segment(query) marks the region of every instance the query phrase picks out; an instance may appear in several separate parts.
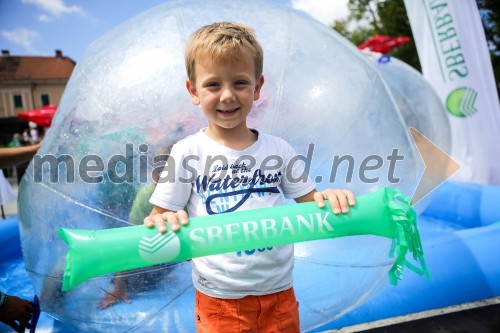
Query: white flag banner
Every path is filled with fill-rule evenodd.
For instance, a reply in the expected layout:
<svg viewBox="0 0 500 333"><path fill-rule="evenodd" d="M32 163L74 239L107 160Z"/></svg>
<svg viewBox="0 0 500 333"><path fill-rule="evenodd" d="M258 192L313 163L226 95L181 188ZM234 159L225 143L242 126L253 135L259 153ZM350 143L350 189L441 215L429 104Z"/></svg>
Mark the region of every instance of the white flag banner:
<svg viewBox="0 0 500 333"><path fill-rule="evenodd" d="M479 183L500 184L500 106L488 48L478 9L475 0L404 0L416 45L424 77L428 80L441 98L447 109L452 133L452 157L461 164L461 168L457 173L455 179Z"/></svg>

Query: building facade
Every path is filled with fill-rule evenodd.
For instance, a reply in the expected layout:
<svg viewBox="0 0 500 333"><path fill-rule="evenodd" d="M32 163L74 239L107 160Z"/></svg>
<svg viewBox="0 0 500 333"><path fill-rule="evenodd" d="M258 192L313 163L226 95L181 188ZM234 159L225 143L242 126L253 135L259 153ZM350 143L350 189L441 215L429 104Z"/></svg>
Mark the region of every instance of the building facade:
<svg viewBox="0 0 500 333"><path fill-rule="evenodd" d="M60 101L66 85L76 64L71 58L64 56L60 50L56 50L55 56L51 57L33 56L12 56L8 50L2 50L2 54L0 58L0 118L5 118L16 117L19 112L36 109L46 105L58 105Z"/></svg>

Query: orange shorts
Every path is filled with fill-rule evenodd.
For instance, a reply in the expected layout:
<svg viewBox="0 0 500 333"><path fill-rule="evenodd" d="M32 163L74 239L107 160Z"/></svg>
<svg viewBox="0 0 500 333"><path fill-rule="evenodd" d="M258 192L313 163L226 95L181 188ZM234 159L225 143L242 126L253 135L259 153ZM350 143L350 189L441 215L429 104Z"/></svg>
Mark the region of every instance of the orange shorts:
<svg viewBox="0 0 500 333"><path fill-rule="evenodd" d="M249 296L239 299L223 299L210 297L196 290L195 311L195 320L198 333L237 333L242 332L277 333L284 332L291 333L300 332L299 323L298 303L296 300L293 288L287 290L263 296Z"/></svg>

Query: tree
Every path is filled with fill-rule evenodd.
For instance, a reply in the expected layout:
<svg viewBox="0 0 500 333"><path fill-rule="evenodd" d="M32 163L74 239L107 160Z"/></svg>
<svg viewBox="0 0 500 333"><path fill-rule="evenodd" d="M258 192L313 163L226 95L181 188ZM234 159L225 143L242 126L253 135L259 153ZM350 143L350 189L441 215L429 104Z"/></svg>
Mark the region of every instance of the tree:
<svg viewBox="0 0 500 333"><path fill-rule="evenodd" d="M405 44L389 54L407 63L420 71L420 65L417 52L416 47L413 41L413 36L403 0L349 0L348 7L350 14L346 20L335 21L331 27L347 38L357 46L372 36L377 35L402 36L407 36L411 38L412 42ZM480 11L490 52L495 75L497 82L497 86L499 86L500 72L500 1L496 0L477 0L478 7ZM347 29L353 25L354 29Z"/></svg>
<svg viewBox="0 0 500 333"><path fill-rule="evenodd" d="M478 0L477 2L481 15L486 37L490 51L491 59L494 73L496 80L497 88L500 92L500 2L497 0Z"/></svg>
<svg viewBox="0 0 500 333"><path fill-rule="evenodd" d="M351 41L353 44L358 45L362 43L372 36L373 36L373 31L369 28L363 27L359 27L351 31L348 28L350 21L348 20L337 20L332 24L332 28Z"/></svg>
<svg viewBox="0 0 500 333"><path fill-rule="evenodd" d="M331 27L356 45L359 45L374 35L403 36L407 36L411 38L411 42L403 45L389 54L409 64L420 71L420 65L411 29L406 13L406 9L402 0L349 0L348 7L350 14L346 20L336 20ZM355 29L348 29L354 25Z"/></svg>

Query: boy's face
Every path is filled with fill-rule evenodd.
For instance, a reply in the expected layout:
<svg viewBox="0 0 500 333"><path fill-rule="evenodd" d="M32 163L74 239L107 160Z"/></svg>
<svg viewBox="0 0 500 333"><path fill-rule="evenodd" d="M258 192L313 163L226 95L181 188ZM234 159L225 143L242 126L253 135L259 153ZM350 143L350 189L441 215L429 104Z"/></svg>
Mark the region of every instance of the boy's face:
<svg viewBox="0 0 500 333"><path fill-rule="evenodd" d="M236 60L225 63L215 63L208 59L197 63L195 68L196 80L194 84L188 80L186 84L188 90L191 95L193 104L200 105L209 123L209 129L246 129L246 119L252 107L254 101L258 100L260 96L260 90L264 81L263 75L256 81L254 64L250 56L243 56Z"/></svg>

